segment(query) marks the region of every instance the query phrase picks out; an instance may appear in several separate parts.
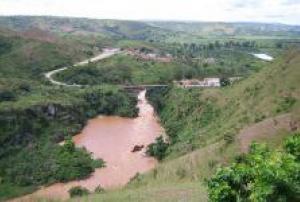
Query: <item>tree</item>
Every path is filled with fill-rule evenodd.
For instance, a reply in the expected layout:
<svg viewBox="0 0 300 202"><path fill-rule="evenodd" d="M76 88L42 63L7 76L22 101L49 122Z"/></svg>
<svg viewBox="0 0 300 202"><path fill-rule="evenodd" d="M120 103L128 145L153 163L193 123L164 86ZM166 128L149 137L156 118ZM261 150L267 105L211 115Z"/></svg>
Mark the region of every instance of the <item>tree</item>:
<svg viewBox="0 0 300 202"><path fill-rule="evenodd" d="M299 160L300 162L300 133L298 133L295 135L290 137L285 141L284 145L286 149L287 152L295 156L298 162Z"/></svg>
<svg viewBox="0 0 300 202"><path fill-rule="evenodd" d="M276 44L276 48L280 49L284 47L283 46L282 42L277 42Z"/></svg>
<svg viewBox="0 0 300 202"><path fill-rule="evenodd" d="M161 136L157 138L156 139L155 143L150 144L148 147L146 152L147 154L156 158L159 160L161 160L165 157L167 149L169 145L169 144L164 141L162 136Z"/></svg>
<svg viewBox="0 0 300 202"><path fill-rule="evenodd" d="M14 92L6 90L7 91L4 91L0 92L0 102L3 101L15 101L17 96L16 95Z"/></svg>
<svg viewBox="0 0 300 202"><path fill-rule="evenodd" d="M208 181L209 195L211 201L268 201L300 201L300 165L293 153L298 150L299 152L299 134L298 137L289 139L285 145L285 151L271 151L266 145L254 143L251 146L249 154L244 156L230 166L219 169L215 175ZM289 151L293 151L290 154Z"/></svg>

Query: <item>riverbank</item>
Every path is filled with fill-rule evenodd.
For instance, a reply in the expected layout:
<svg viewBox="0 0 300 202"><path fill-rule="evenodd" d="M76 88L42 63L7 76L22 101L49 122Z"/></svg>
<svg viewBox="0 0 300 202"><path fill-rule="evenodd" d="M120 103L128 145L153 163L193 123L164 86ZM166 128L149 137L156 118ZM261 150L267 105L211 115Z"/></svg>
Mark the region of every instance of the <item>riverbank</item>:
<svg viewBox="0 0 300 202"><path fill-rule="evenodd" d="M134 95L129 94L125 91L114 86L107 86L83 88L62 88L54 86L31 87L33 88L23 96L18 96L15 101L0 102L0 123L1 137L0 141L1 145L0 152L0 176L1 180L0 187L0 201L10 198L23 195L33 191L41 186L57 182L81 179L88 176L93 170L88 169L89 172L84 172L87 165L81 171L81 166L73 167L68 164L61 164L59 142L71 136L78 134L86 124L89 119L95 118L98 114L125 117L135 117L139 114L136 107L137 99ZM75 156L67 159L71 162L79 162L83 159L79 156ZM58 169L66 172L58 173Z"/></svg>
<svg viewBox="0 0 300 202"><path fill-rule="evenodd" d="M57 183L48 187L43 188L32 194L11 201L32 201L38 198L61 199L66 199L69 197L68 190L75 186L81 186L86 188L93 192L99 185L106 189L117 188L126 184L138 173L143 173L154 168L157 162L154 158L145 155L146 148L150 143L154 142L155 138L164 133L163 129L160 125L152 107L145 98L146 91L141 91L138 96L138 105L139 113L138 117L133 119L114 116L101 116L94 119L90 120L86 126L80 134L73 137L73 140L77 147L85 147L87 151L91 152L94 158L101 158L107 163L105 168L96 169L92 175L86 179L64 183ZM142 145L144 146L142 150L137 152L131 152L135 145Z"/></svg>

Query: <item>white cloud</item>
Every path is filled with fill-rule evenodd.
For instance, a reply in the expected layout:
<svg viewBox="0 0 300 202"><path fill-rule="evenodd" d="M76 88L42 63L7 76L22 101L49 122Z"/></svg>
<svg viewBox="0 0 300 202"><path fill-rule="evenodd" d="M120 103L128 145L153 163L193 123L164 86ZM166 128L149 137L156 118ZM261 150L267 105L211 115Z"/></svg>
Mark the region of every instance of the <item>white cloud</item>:
<svg viewBox="0 0 300 202"><path fill-rule="evenodd" d="M127 19L132 19L137 20L141 19L172 20L218 21L248 21L271 22L279 22L293 24L300 24L300 0L105 0L26 0L0 0L0 15L46 15L69 16L81 17L102 18Z"/></svg>

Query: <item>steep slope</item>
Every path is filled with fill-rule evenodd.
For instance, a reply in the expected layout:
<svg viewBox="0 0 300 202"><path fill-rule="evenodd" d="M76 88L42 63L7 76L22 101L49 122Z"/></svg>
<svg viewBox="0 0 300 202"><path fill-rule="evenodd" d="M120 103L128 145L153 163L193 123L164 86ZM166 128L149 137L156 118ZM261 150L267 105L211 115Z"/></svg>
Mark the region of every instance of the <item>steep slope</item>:
<svg viewBox="0 0 300 202"><path fill-rule="evenodd" d="M87 177L94 169L98 161L93 161L90 154L84 150L74 148L71 144L61 148L58 144L60 141L68 139L68 136L77 134L83 127L87 120L101 114L111 114L131 117L136 115L136 98L124 91L114 86L105 86L90 88L66 88L54 86L47 82L43 74L48 71L62 66L71 64L90 57L102 47L102 42L98 47L88 41L78 41L72 37L66 39L56 34L34 28L23 33L1 28L0 33L0 159L0 201L33 191L42 185L49 184L60 181L67 181Z"/></svg>
<svg viewBox="0 0 300 202"><path fill-rule="evenodd" d="M299 101L300 93L298 88L300 75L299 60L300 62L299 49L294 49L289 51L283 56L268 65L258 73L230 87L223 89L206 89L208 90L193 89L189 90L174 88L169 91L163 96L151 96L151 91L149 98L157 98L155 102L160 103L158 111L162 121L172 141L172 145L169 150L175 150L179 152L186 152L212 141L220 140L224 138L230 140L244 127L251 124L256 123L266 118L275 116L285 113L291 113L296 116L299 109Z"/></svg>
<svg viewBox="0 0 300 202"><path fill-rule="evenodd" d="M76 61L90 57L93 52L98 52L95 48L95 44L90 44L90 42L81 42L71 39L65 39L57 35L38 29L32 29L25 32L17 32L6 29L0 29L0 69L1 67L0 77L5 78L9 77L20 78L32 78L35 80L42 78L41 74L57 68L57 66L61 66L71 64Z"/></svg>

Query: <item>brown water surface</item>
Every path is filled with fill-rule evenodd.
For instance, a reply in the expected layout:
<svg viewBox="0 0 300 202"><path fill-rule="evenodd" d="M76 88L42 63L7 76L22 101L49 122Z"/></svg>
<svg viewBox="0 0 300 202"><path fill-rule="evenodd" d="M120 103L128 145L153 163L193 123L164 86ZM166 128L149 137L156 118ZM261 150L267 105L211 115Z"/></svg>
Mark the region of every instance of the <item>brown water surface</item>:
<svg viewBox="0 0 300 202"><path fill-rule="evenodd" d="M132 177L137 173L142 173L154 168L157 162L154 158L149 157L145 155L145 150L146 146L155 141L155 138L164 133L163 129L160 125L154 113L153 107L148 103L145 97L146 91L141 91L138 96L138 101L139 115L136 119L123 118L115 116L100 116L97 118L90 120L87 125L83 130L81 134L74 136L73 140L78 147L84 147L93 154L94 158L102 158L106 163L106 167L98 169L88 178L83 180L74 181L66 183L57 183L48 187L42 188L32 194L13 200L14 201L33 201L37 198L66 199L69 197L68 191L71 187L78 186L82 186L92 191L99 185L106 189L119 187L124 185L129 182ZM138 152L131 152L135 145L145 145L144 149Z"/></svg>

